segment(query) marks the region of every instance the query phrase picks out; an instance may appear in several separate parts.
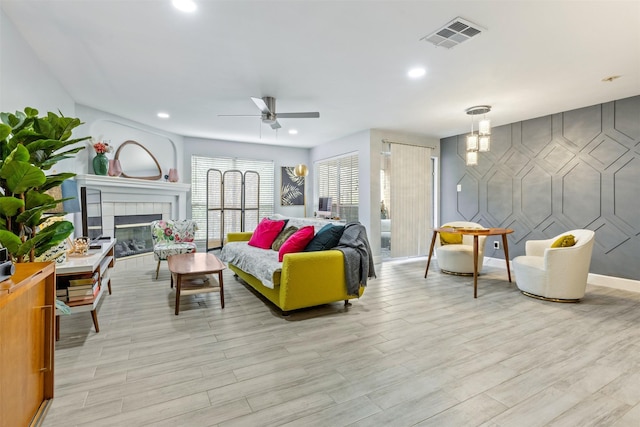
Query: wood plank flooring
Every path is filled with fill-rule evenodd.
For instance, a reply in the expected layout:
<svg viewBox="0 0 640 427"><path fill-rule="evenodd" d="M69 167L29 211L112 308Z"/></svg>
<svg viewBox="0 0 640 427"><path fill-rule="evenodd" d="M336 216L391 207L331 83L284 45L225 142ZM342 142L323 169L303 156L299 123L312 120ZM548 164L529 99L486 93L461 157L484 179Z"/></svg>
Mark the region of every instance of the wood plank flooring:
<svg viewBox="0 0 640 427"><path fill-rule="evenodd" d="M346 309L341 303L295 312L286 318L225 271L225 309L221 311L217 293L183 297L179 316L174 315L174 293L170 288L166 263L162 265L159 280L154 280L155 263L151 260L137 271L115 269L112 295L105 297L99 309L100 333L95 334L89 313L61 317L61 338L56 347L55 398L43 426L466 426L640 426L640 294L589 285L586 297L578 304L549 303L525 297L506 278L506 270L487 266L479 279L478 299L473 299L472 278L440 274L435 261L427 279L423 279L425 258L383 263L377 267L378 279L372 280L362 298Z"/></svg>

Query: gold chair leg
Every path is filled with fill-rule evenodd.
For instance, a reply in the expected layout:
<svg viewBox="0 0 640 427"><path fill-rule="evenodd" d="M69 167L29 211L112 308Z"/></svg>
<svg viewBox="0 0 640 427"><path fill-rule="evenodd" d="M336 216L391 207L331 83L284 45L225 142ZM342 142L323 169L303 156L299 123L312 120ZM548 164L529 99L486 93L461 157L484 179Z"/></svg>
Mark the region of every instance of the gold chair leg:
<svg viewBox="0 0 640 427"><path fill-rule="evenodd" d="M156 280L158 279L160 264L161 261L159 259L158 262L156 270Z"/></svg>

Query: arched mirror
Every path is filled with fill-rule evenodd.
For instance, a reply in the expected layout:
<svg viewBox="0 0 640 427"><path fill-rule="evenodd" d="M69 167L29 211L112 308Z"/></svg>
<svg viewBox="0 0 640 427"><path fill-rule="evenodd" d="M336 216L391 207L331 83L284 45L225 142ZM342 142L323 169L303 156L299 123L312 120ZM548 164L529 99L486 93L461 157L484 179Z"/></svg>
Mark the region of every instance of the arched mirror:
<svg viewBox="0 0 640 427"><path fill-rule="evenodd" d="M122 171L122 177L152 180L159 180L162 176L162 170L157 160L149 150L141 144L132 140L128 140L121 144L118 148L115 155L115 159L119 160Z"/></svg>

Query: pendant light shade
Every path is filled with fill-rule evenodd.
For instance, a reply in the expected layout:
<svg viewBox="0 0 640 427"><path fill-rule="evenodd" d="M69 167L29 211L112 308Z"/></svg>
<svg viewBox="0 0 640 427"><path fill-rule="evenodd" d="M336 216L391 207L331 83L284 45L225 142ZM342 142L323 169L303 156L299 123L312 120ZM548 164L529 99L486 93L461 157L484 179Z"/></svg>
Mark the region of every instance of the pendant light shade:
<svg viewBox="0 0 640 427"><path fill-rule="evenodd" d="M490 135L490 120L486 119L484 119L479 121L478 129L480 135Z"/></svg>
<svg viewBox="0 0 640 427"><path fill-rule="evenodd" d="M478 135L474 133L473 133L469 135L468 134L467 139L466 150L469 151L477 151L479 148Z"/></svg>
<svg viewBox="0 0 640 427"><path fill-rule="evenodd" d="M466 156L466 165L469 166L474 166L478 164L478 152L476 151L467 151Z"/></svg>
<svg viewBox="0 0 640 427"><path fill-rule="evenodd" d="M482 152L486 152L490 151L490 137L487 135L483 136L480 136L478 140L479 140L478 147L478 151Z"/></svg>
<svg viewBox="0 0 640 427"><path fill-rule="evenodd" d="M300 177L305 177L308 175L309 171L308 167L304 164L298 164L294 169L294 175ZM306 215L306 177L303 182L303 216Z"/></svg>
<svg viewBox="0 0 640 427"><path fill-rule="evenodd" d="M295 167L294 172L294 173L296 176L303 177L308 175L308 167L304 164L299 164Z"/></svg>
<svg viewBox="0 0 640 427"><path fill-rule="evenodd" d="M485 105L481 105L468 108L466 111L467 114L472 116L471 125L471 133L467 136L466 145L466 165L470 166L478 164L478 152L486 152L490 151L490 120L484 118L478 122L478 133L474 132L474 116L487 114L491 110L491 106Z"/></svg>

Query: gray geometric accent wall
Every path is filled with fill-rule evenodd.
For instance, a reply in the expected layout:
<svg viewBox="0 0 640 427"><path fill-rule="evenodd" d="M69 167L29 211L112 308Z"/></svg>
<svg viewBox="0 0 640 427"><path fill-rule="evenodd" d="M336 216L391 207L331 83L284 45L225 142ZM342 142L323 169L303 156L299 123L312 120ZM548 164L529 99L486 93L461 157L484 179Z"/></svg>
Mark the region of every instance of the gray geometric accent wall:
<svg viewBox="0 0 640 427"><path fill-rule="evenodd" d="M585 228L595 231L595 242L590 273L640 280L640 95L615 101L492 128L491 152L479 153L478 165L467 167L465 163L465 134L441 139L441 223L454 220L476 221L487 227L502 227L514 229L514 233L509 235L509 258L524 254L526 240L550 238L572 229ZM485 255L504 259L503 250L493 250L493 239L487 239ZM458 184L462 186L461 192L455 191Z"/></svg>

